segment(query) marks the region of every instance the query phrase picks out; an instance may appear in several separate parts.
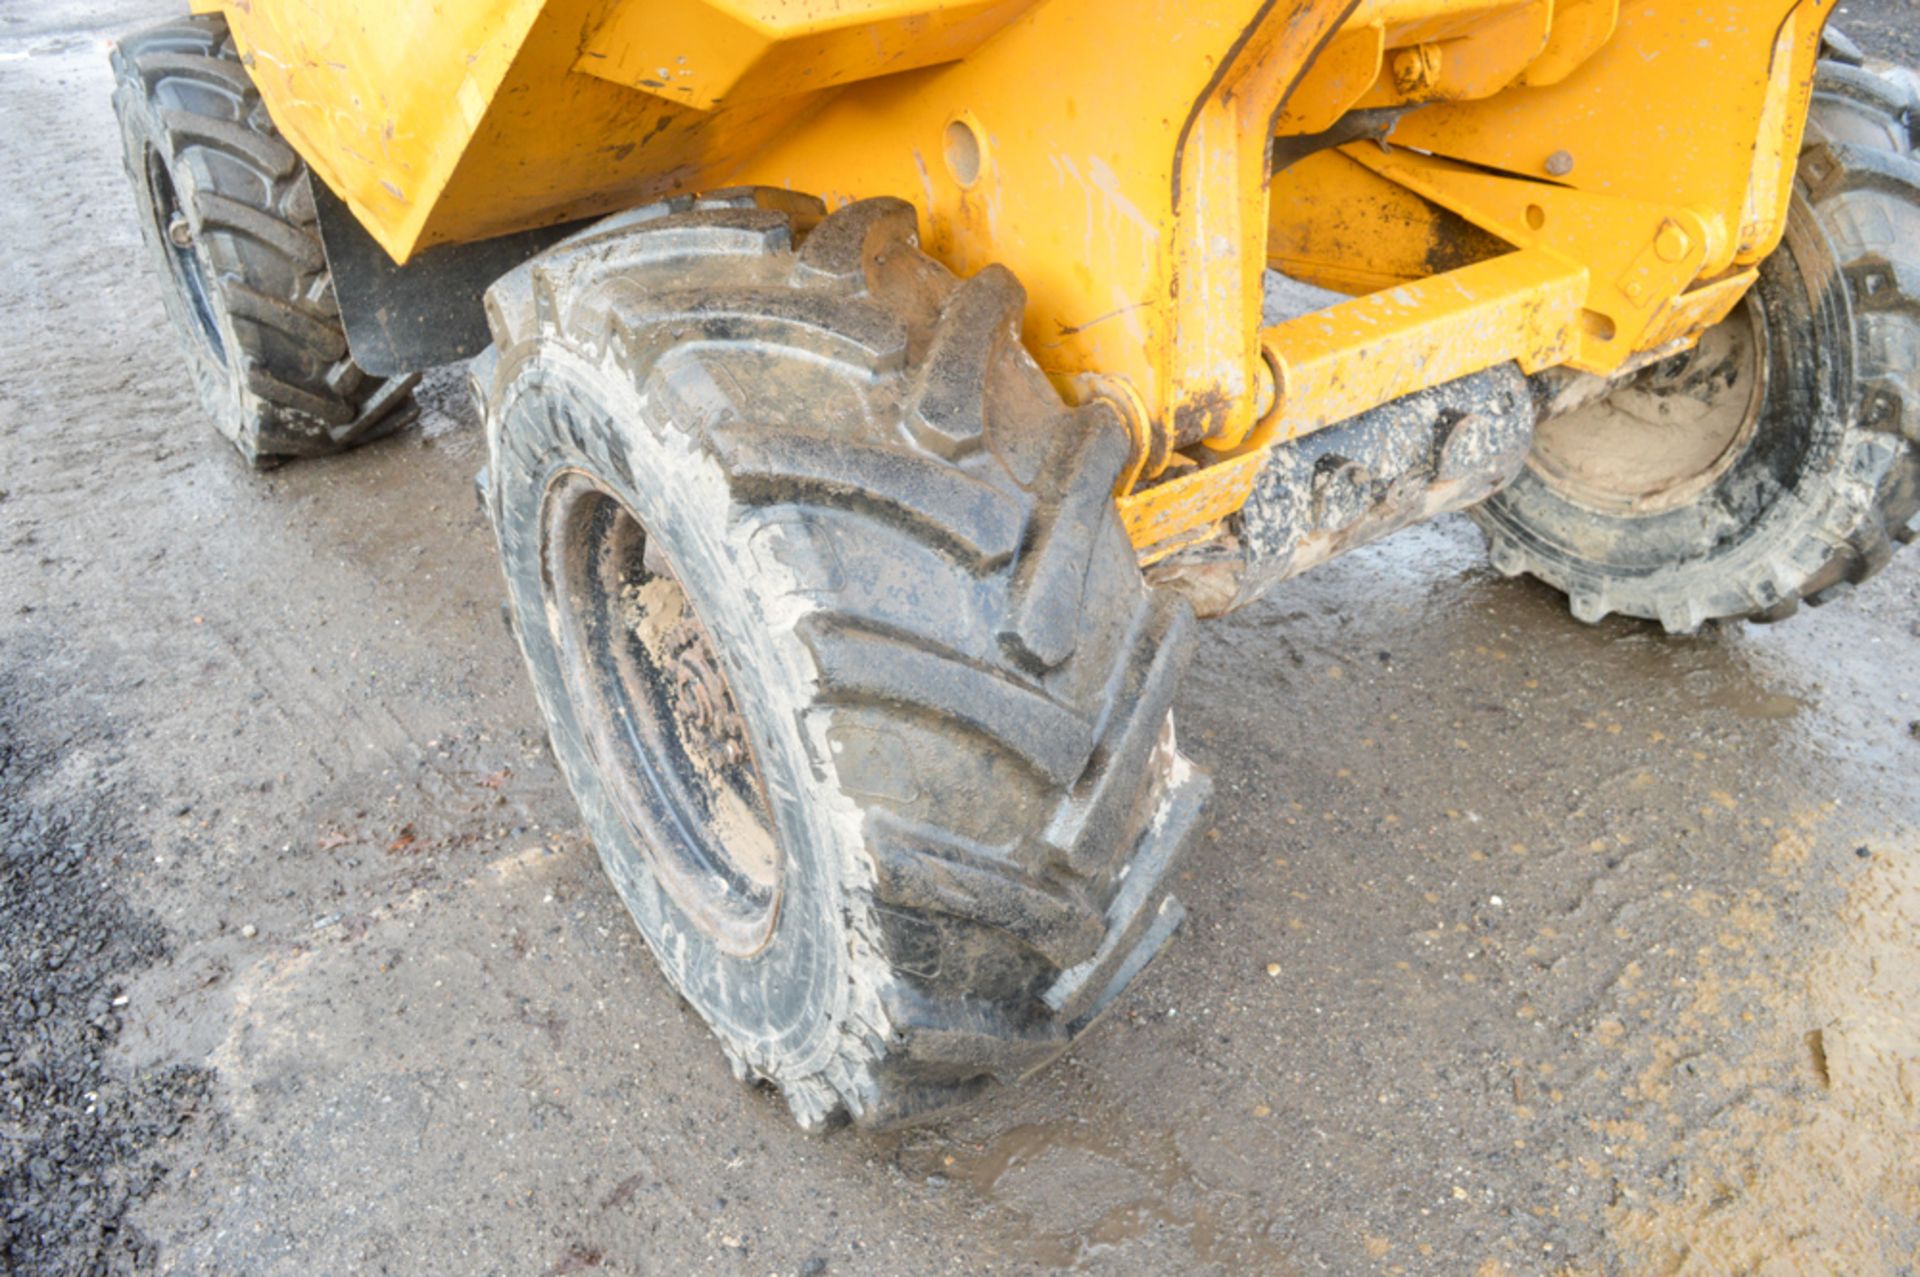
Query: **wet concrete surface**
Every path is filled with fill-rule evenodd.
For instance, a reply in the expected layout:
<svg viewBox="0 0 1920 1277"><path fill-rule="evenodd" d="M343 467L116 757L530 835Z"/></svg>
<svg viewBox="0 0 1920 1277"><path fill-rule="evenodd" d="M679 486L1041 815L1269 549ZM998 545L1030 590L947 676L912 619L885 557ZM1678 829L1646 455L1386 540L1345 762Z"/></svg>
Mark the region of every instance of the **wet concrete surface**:
<svg viewBox="0 0 1920 1277"><path fill-rule="evenodd" d="M801 1136L776 1097L737 1086L706 1031L661 980L586 846L497 611L501 584L469 486L484 449L457 374L428 379L421 427L346 459L249 474L200 420L139 247L107 99L106 40L173 9L125 1L0 16L0 362L0 718L22 764L6 781L5 992L52 987L32 970L68 917L133 938L99 946L77 996L113 1015L83 1049L120 1096L212 1070L204 1100L175 1094L135 1140L123 1105L0 1112L8 1247L19 1270L262 1273L1545 1273L1913 1273L1920 1232L1920 556L1909 555L1849 598L1775 628L1727 627L1684 641L1623 621L1582 627L1546 589L1494 577L1468 524L1451 518L1341 560L1208 630L1179 707L1185 745L1217 778L1216 823L1183 870L1189 924L1106 1024L1069 1058L973 1115L903 1136ZM101 1153L77 1171L125 1190L29 1199L22 1149L51 1130ZM84 848L87 871L35 895L21 858L46 841ZM55 1209L97 1196L113 1227L63 1234ZM9 1069L52 1050L5 1008Z"/></svg>

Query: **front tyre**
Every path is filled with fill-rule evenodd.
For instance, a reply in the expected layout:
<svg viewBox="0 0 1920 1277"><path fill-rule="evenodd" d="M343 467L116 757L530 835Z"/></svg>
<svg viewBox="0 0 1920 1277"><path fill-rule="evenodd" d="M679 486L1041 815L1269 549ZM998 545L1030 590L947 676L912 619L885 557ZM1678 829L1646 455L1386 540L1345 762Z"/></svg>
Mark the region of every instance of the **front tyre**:
<svg viewBox="0 0 1920 1277"><path fill-rule="evenodd" d="M1176 750L1169 707L1192 630L1185 605L1145 588L1110 497L1129 443L1106 408L1066 409L1017 341L1022 290L997 267L961 282L918 250L913 210L896 200L863 201L822 220L817 201L757 190L653 207L611 218L514 271L488 293L496 350L475 367L489 426L491 503L517 632L561 763L607 869L671 982L716 1030L740 1076L773 1082L809 1128L847 1116L869 1127L920 1118L1031 1071L1064 1048L1136 975L1181 919L1166 870L1197 824L1208 784Z"/></svg>
<svg viewBox="0 0 1920 1277"><path fill-rule="evenodd" d="M115 104L148 252L165 279L165 303L203 405L220 431L255 466L337 452L391 433L414 416L409 392L416 378L376 378L365 373L351 358L317 227L306 167L275 129L219 15L185 18L129 36L114 50Z"/></svg>
<svg viewBox="0 0 1920 1277"><path fill-rule="evenodd" d="M1781 619L1805 602L1819 604L1871 576L1920 531L1920 165L1913 153L1916 104L1889 82L1851 65L1821 64L1784 241L1760 266L1758 282L1729 318L1703 335L1695 349L1653 366L1597 404L1541 424L1528 467L1513 484L1474 510L1496 567L1508 575L1528 573L1566 592L1578 618L1595 622L1611 612L1657 620L1674 633L1722 618Z"/></svg>

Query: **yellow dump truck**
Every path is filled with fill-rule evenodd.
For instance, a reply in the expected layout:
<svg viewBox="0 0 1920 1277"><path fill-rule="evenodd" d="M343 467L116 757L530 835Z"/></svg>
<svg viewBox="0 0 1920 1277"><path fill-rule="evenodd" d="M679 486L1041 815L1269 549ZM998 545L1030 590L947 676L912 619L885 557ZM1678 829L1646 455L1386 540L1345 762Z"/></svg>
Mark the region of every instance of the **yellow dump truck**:
<svg viewBox="0 0 1920 1277"><path fill-rule="evenodd" d="M1111 1006L1182 919L1170 867L1202 822L1209 782L1179 751L1170 708L1195 625L1332 556L1429 515L1470 508L1498 569L1557 586L1583 621L1624 613L1681 633L1733 618L1776 620L1866 579L1920 526L1920 109L1826 26L1832 0L340 0L195 0L192 15L123 40L114 54L127 163L190 370L219 428L258 465L342 450L402 425L418 369L467 360L490 446L480 494L496 530L512 620L564 771L610 875L671 982L711 1025L741 1079L776 1085L804 1126L920 1119L1043 1065Z"/></svg>

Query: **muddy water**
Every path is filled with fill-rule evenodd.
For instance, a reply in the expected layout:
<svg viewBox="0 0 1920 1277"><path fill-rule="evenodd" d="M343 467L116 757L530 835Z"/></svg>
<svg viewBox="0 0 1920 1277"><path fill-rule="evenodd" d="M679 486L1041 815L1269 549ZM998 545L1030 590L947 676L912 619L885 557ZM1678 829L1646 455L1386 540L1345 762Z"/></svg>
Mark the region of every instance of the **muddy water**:
<svg viewBox="0 0 1920 1277"><path fill-rule="evenodd" d="M112 719L122 745L53 770L45 798L146 794L123 814L149 851L111 866L113 886L167 928L174 957L126 974L119 1067L212 1066L219 1115L163 1146L169 1177L133 1212L169 1271L253 1273L954 1273L1903 1274L1919 1251L1915 931L1920 918L1920 560L1911 555L1847 599L1783 625L1671 640L1626 622L1580 627L1545 590L1493 577L1463 522L1419 528L1300 580L1206 634L1179 706L1182 742L1217 779L1216 822L1181 873L1190 920L1164 958L1074 1056L962 1119L906 1136L801 1138L775 1097L737 1087L704 1030L663 985L602 877L554 771L498 611L499 578L469 490L483 448L456 374L429 381L421 429L342 461L248 475L199 422L136 251L107 105L103 40L171 8L125 0L105 12L66 2L0 18L0 115L37 125L0 131L0 537L0 650L41 740L83 717Z"/></svg>

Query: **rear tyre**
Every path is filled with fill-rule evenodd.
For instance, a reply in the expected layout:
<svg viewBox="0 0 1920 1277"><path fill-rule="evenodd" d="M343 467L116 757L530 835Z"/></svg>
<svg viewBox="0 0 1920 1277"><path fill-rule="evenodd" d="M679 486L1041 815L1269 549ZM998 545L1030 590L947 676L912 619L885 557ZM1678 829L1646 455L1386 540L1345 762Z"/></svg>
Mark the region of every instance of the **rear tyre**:
<svg viewBox="0 0 1920 1277"><path fill-rule="evenodd" d="M865 200L822 220L816 200L757 190L646 208L611 218L509 274L487 296L496 347L474 367L490 430L489 501L518 633L559 760L609 872L670 980L719 1035L740 1076L777 1084L803 1126L919 1120L1041 1066L1108 1008L1181 920L1167 868L1198 825L1208 783L1175 749L1170 704L1192 635L1185 604L1145 588L1111 498L1129 442L1108 408L1067 409L1017 341L1023 290L999 267L961 282L918 250L913 209L897 200Z"/></svg>
<svg viewBox="0 0 1920 1277"><path fill-rule="evenodd" d="M112 54L117 81L114 100L148 250L166 278L165 301L204 407L222 433L255 465L337 452L391 433L412 418L411 377L386 379L366 375L351 359L318 232L305 165L276 132L220 17L211 15L182 19L127 37Z"/></svg>
<svg viewBox="0 0 1920 1277"><path fill-rule="evenodd" d="M1920 163L1913 155L1915 103L1892 83L1852 65L1821 63L1783 244L1761 264L1758 282L1731 317L1703 336L1696 349L1652 367L1602 402L1541 425L1527 471L1473 513L1503 574L1528 573L1566 592L1579 619L1595 622L1611 612L1657 620L1673 633L1723 618L1782 619L1804 601L1818 605L1870 577L1920 531Z"/></svg>

